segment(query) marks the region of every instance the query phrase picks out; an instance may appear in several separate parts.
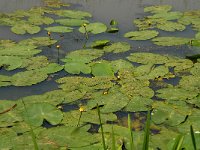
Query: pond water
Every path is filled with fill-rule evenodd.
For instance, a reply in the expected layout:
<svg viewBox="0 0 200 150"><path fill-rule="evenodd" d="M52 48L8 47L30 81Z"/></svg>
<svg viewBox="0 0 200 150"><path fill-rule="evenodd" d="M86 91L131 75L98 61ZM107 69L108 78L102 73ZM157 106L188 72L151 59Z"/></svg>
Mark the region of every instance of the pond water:
<svg viewBox="0 0 200 150"><path fill-rule="evenodd" d="M89 39L87 43L90 43L95 40L102 39L108 39L115 42L124 41L130 43L132 46L133 51L137 52L138 51L151 52L165 54L176 55L174 56L184 57L188 55L192 55L198 53L198 51L191 50L188 46L174 47L163 47L155 46L152 42L146 41L131 41L122 37L125 33L132 30L136 30L136 28L133 24L133 20L137 18L141 18L146 15L143 11L144 7L152 5L163 5L165 4L172 5L173 9L171 10L180 11L195 10L200 8L200 1L198 0L186 1L188 0L161 0L157 1L153 0L123 0L125 1L117 0L63 0L63 2L72 4L71 8L90 12L93 16L92 20L102 22L108 25L113 18L118 22L119 32L113 35L106 33L100 35L96 35ZM34 94L40 94L57 88L57 84L53 81L48 82L44 82L40 84L29 87L6 87L0 88L0 99L17 99L23 96L26 96ZM43 1L39 0L25 1L27 0L12 0L12 2L5 0L0 0L0 12L12 12L21 9L27 10L33 7L37 7L44 6ZM81 49L85 43L83 40L84 37L78 33L68 34L62 38L60 38L59 43L62 47L62 51L60 54L61 59L65 56L65 52L77 49ZM2 26L0 28L0 39L10 39L15 41L19 41L25 39L36 36L46 36L46 32L44 31L41 32L32 36L28 35L17 35L10 31L10 27ZM166 36L172 35L188 37L194 37L196 32L188 29L182 32L171 33L167 33L163 31L159 31L161 36ZM57 53L55 48L46 48L44 54L54 61L57 59ZM124 56L108 55L107 59L125 58L126 54ZM6 72L2 69L0 72L2 75ZM65 75L65 73L62 74Z"/></svg>

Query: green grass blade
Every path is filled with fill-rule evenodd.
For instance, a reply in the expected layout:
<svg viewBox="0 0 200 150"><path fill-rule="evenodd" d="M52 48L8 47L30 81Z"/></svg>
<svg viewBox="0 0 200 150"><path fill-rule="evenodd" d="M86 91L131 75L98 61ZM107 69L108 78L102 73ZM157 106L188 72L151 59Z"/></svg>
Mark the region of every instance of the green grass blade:
<svg viewBox="0 0 200 150"><path fill-rule="evenodd" d="M113 126L112 127L112 150L116 150L116 144L115 146L116 141L115 143L115 138Z"/></svg>
<svg viewBox="0 0 200 150"><path fill-rule="evenodd" d="M101 118L99 105L97 103L97 108L99 120L100 126L102 137L102 142L104 150L108 149L106 147L104 133L102 123Z"/></svg>
<svg viewBox="0 0 200 150"><path fill-rule="evenodd" d="M30 132L34 146L34 150L39 150L38 143L37 143L35 134L34 134L32 126L29 124L30 130ZM27 113L26 105L25 104L23 100L22 101L22 102L24 106L25 112ZM29 118L28 117L28 119L29 119Z"/></svg>
<svg viewBox="0 0 200 150"><path fill-rule="evenodd" d="M196 142L194 132L192 125L190 127L190 132L191 136L194 149L195 150L197 150L196 146Z"/></svg>
<svg viewBox="0 0 200 150"><path fill-rule="evenodd" d="M131 118L129 113L128 116L128 126L130 134L130 150L134 150L134 145L133 138L133 134L131 124Z"/></svg>
<svg viewBox="0 0 200 150"><path fill-rule="evenodd" d="M178 135L176 139L175 138L175 142L173 146L172 150L180 150L180 148L181 148L184 137L183 135Z"/></svg>
<svg viewBox="0 0 200 150"><path fill-rule="evenodd" d="M146 123L145 129L145 133L144 137L143 146L142 150L148 150L149 145L149 141L150 129L150 118L151 116L150 111L148 111Z"/></svg>

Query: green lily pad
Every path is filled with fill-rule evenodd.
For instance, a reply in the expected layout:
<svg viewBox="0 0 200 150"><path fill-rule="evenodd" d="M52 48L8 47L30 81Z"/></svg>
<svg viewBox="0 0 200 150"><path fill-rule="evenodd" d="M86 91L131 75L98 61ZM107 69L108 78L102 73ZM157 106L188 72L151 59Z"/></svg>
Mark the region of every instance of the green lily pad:
<svg viewBox="0 0 200 150"><path fill-rule="evenodd" d="M94 22L96 23L91 23L89 24L85 27L83 27L83 26L79 28L79 30L81 33L90 32L94 34L97 34L105 32L107 30L107 26L105 24L98 22Z"/></svg>
<svg viewBox="0 0 200 150"><path fill-rule="evenodd" d="M34 38L23 40L19 42L19 45L28 45L39 46L37 47L42 46L47 46L55 44L57 41L58 40L51 39L48 37L34 37Z"/></svg>
<svg viewBox="0 0 200 150"><path fill-rule="evenodd" d="M99 118L97 117L98 115L96 108L95 110L89 110L82 112L82 113L79 124L82 125L86 123L100 124L99 123ZM75 110L71 111L64 113L64 117L62 123L63 124L65 124L67 126L75 126L73 127L77 126L77 124L79 120L80 115L80 111L78 110ZM104 125L107 121L115 121L117 120L117 116L115 114L111 113L101 113L101 120Z"/></svg>
<svg viewBox="0 0 200 150"><path fill-rule="evenodd" d="M0 48L0 55L5 56L18 56L26 58L26 57L29 58L27 57L32 57L32 56L41 52L42 51L34 48L36 48L35 46L21 45L17 44L17 45L5 48Z"/></svg>
<svg viewBox="0 0 200 150"><path fill-rule="evenodd" d="M200 75L200 63L195 63L193 68L191 68L190 73L195 76L196 76Z"/></svg>
<svg viewBox="0 0 200 150"><path fill-rule="evenodd" d="M199 94L194 91L186 90L182 88L177 88L173 87L175 88L166 88L160 89L156 91L159 94L156 94L157 97L168 100L184 100L191 99L197 96Z"/></svg>
<svg viewBox="0 0 200 150"><path fill-rule="evenodd" d="M26 68L28 70L33 70L45 67L49 64L48 58L45 56L35 56L37 57L32 57L28 59L26 59L24 60L22 66L21 64L21 68Z"/></svg>
<svg viewBox="0 0 200 150"><path fill-rule="evenodd" d="M113 88L108 91L108 94L100 93L101 95L100 97L99 95L93 99L89 100L87 106L91 109L95 107L96 107L97 103L99 104L97 105L104 105L102 109L101 110L102 113L109 113L119 111L125 107L128 103L129 102L129 98L127 96L120 92L118 88Z"/></svg>
<svg viewBox="0 0 200 150"><path fill-rule="evenodd" d="M32 24L36 25L40 25L44 24L49 25L55 22L54 21L52 18L44 16L36 15L35 16L31 16L28 18L28 22L30 22Z"/></svg>
<svg viewBox="0 0 200 150"><path fill-rule="evenodd" d="M198 39L200 39L200 33L199 31L196 35L195 33L195 38Z"/></svg>
<svg viewBox="0 0 200 150"><path fill-rule="evenodd" d="M175 126L180 124L185 120L186 116L190 114L190 110L188 106L187 106L185 102L181 101L176 102L171 101L170 103L160 102L154 102L153 107L154 109L152 113L152 119L155 124L161 124L163 123L169 126Z"/></svg>
<svg viewBox="0 0 200 150"><path fill-rule="evenodd" d="M97 63L99 62L95 63L92 67L92 75L97 76L114 76L114 71L112 69L111 65L109 63L103 62Z"/></svg>
<svg viewBox="0 0 200 150"><path fill-rule="evenodd" d="M175 22L165 21L166 22L162 22L157 25L157 28L162 30L172 32L177 31L181 31L185 30L185 26L179 23Z"/></svg>
<svg viewBox="0 0 200 150"><path fill-rule="evenodd" d="M119 28L115 27L112 27L108 28L107 32L110 33L115 33L119 31Z"/></svg>
<svg viewBox="0 0 200 150"><path fill-rule="evenodd" d="M80 147L84 147L99 142L99 138L97 138L97 136L92 134L86 131L88 131L90 127L90 125L86 125L88 126L78 127L72 127L60 126L53 128L48 129L48 132L47 130L42 132L41 133L39 136L40 139L45 139L45 141L51 141L54 143L55 143L61 147L67 147L71 149ZM63 134L64 133L66 134Z"/></svg>
<svg viewBox="0 0 200 150"><path fill-rule="evenodd" d="M50 32L64 33L72 32L73 30L73 28L64 26L55 26L51 27L48 27L44 29Z"/></svg>
<svg viewBox="0 0 200 150"><path fill-rule="evenodd" d="M80 26L84 24L84 23L88 24L89 22L90 21L79 19L57 19L59 20L55 20L55 22L65 26Z"/></svg>
<svg viewBox="0 0 200 150"><path fill-rule="evenodd" d="M48 74L55 73L60 71L65 67L63 66L62 66L56 63L51 63L46 66L37 70L37 71Z"/></svg>
<svg viewBox="0 0 200 150"><path fill-rule="evenodd" d="M131 53L131 55L126 58L130 61L139 63L144 64L163 64L167 62L168 60L169 59L165 56L157 54L149 53Z"/></svg>
<svg viewBox="0 0 200 150"><path fill-rule="evenodd" d="M157 5L153 6L149 6L144 8L144 12L157 13L161 13L170 11L172 8L172 6L168 5Z"/></svg>
<svg viewBox="0 0 200 150"><path fill-rule="evenodd" d="M90 74L91 72L91 67L88 65L82 62L77 62L79 61L75 62L77 61L73 61L71 62L67 62L64 67L65 71L66 71L71 74L80 74L81 72L85 74Z"/></svg>
<svg viewBox="0 0 200 150"><path fill-rule="evenodd" d="M129 44L126 42L118 42L116 43L111 44L113 45L105 46L103 49L103 51L108 52L119 53L129 51L131 48L130 44Z"/></svg>
<svg viewBox="0 0 200 150"><path fill-rule="evenodd" d="M92 15L88 12L76 10L58 10L54 13L59 16L71 18L78 19L82 19L86 17L92 17Z"/></svg>
<svg viewBox="0 0 200 150"><path fill-rule="evenodd" d="M26 110L23 115L24 118L26 122L33 126L41 126L43 123L44 118L46 120L53 125L56 125L60 123L63 117L63 115L61 111L56 108L56 107L51 105L47 103L37 103L27 106Z"/></svg>
<svg viewBox="0 0 200 150"><path fill-rule="evenodd" d="M15 46L16 42L15 42L11 40L0 40L0 47L6 48L9 47Z"/></svg>
<svg viewBox="0 0 200 150"><path fill-rule="evenodd" d="M162 46L171 46L184 45L189 43L191 39L189 38L175 37L158 37L151 40L155 43L154 44Z"/></svg>
<svg viewBox="0 0 200 150"><path fill-rule="evenodd" d="M180 18L184 15L182 14L184 13L176 11L174 12L163 12L157 13L151 16L148 16L148 18L162 18L166 20L175 20Z"/></svg>
<svg viewBox="0 0 200 150"><path fill-rule="evenodd" d="M1 60L0 64L0 68L1 66L5 67L5 69L9 71L12 70L19 68L22 64L23 59L19 57L11 56L0 56L0 60Z"/></svg>
<svg viewBox="0 0 200 150"><path fill-rule="evenodd" d="M148 111L151 107L151 103L152 105L153 100L150 99L137 96L135 97L133 97L127 105L124 110L126 111L133 112L144 111Z"/></svg>
<svg viewBox="0 0 200 150"><path fill-rule="evenodd" d="M45 80L48 76L47 74L39 71L32 70L30 71L20 72L15 74L15 75L12 76L11 81L13 85L18 86L31 86L31 85L39 83Z"/></svg>
<svg viewBox="0 0 200 150"><path fill-rule="evenodd" d="M158 36L159 33L157 31L153 30L145 30L143 31L135 31L129 32L125 34L124 33L124 37L126 37L132 40L146 40L151 39L157 36Z"/></svg>
<svg viewBox="0 0 200 150"><path fill-rule="evenodd" d="M134 66L132 65L133 64L125 60L119 59L117 60L111 61L110 63L112 66L113 71L116 73L120 70L123 69L134 69Z"/></svg>
<svg viewBox="0 0 200 150"><path fill-rule="evenodd" d="M0 87L9 86L11 85L11 80L10 82L11 78L10 76L0 75Z"/></svg>
<svg viewBox="0 0 200 150"><path fill-rule="evenodd" d="M35 34L39 32L41 30L39 26L33 25L27 22L19 22L21 23L16 23L11 29L11 31L17 34L23 34L27 33L31 34Z"/></svg>
<svg viewBox="0 0 200 150"><path fill-rule="evenodd" d="M107 45L110 41L111 40L95 40L97 41L93 41L91 44L91 47L94 48L103 47Z"/></svg>
<svg viewBox="0 0 200 150"><path fill-rule="evenodd" d="M63 3L59 0L44 0L45 5L49 7L58 8L60 8L62 6L71 6L69 4L65 3Z"/></svg>

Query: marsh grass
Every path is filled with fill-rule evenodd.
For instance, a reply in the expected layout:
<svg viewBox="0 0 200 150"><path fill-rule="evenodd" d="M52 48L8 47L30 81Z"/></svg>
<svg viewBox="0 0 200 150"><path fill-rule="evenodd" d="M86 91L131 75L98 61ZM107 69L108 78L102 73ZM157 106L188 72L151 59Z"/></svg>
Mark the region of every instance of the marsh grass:
<svg viewBox="0 0 200 150"><path fill-rule="evenodd" d="M28 124L28 125L30 128L30 133L34 146L34 150L39 150L39 148L38 143L37 143L35 134L33 130L32 125ZM26 114L28 114L27 111L26 105L25 104L23 100L22 101ZM30 119L28 117L27 115L27 119Z"/></svg>
<svg viewBox="0 0 200 150"><path fill-rule="evenodd" d="M190 133L192 140L194 150L197 150L195 137L193 127L191 124L190 129Z"/></svg>
<svg viewBox="0 0 200 150"><path fill-rule="evenodd" d="M149 146L149 142L150 128L150 124L151 112L149 111L148 110L147 117L145 128L145 132L144 137L142 150L148 150Z"/></svg>
<svg viewBox="0 0 200 150"><path fill-rule="evenodd" d="M103 149L106 150L107 150L105 142L104 132L103 129L101 117L100 110L98 103L97 104L97 109L99 120L100 127L101 131L102 139Z"/></svg>
<svg viewBox="0 0 200 150"><path fill-rule="evenodd" d="M134 150L134 146L133 135L131 124L131 118L129 113L128 115L128 126L130 134L130 150Z"/></svg>
<svg viewBox="0 0 200 150"><path fill-rule="evenodd" d="M172 150L180 150L183 142L184 136L180 134L180 135L177 136L175 140L175 142L173 146Z"/></svg>

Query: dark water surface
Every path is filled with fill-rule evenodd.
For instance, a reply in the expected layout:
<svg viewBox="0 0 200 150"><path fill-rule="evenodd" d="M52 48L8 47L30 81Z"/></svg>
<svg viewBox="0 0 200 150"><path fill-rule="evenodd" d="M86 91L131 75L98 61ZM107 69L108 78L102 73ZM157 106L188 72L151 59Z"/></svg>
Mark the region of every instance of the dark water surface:
<svg viewBox="0 0 200 150"><path fill-rule="evenodd" d="M191 10L200 9L200 0L63 0L63 2L71 3L72 5L70 8L87 11L91 13L94 16L90 19L93 21L97 21L102 22L109 25L110 20L114 19L118 21L119 25L118 26L120 30L118 33L112 34L107 33L96 35L91 35L87 45L93 41L97 39L108 39L114 42L120 41L124 41L129 42L132 46L132 50L124 55L111 55L105 56L105 59L113 59L123 58L132 52L136 52L140 51L145 52L153 52L163 54L176 55L174 56L184 57L188 55L196 54L197 52L193 50L188 46L174 47L169 48L156 46L152 44L152 42L147 41L141 42L135 41L131 41L123 37L124 33L136 29L133 24L133 19L144 17L146 15L143 11L145 6L156 5L168 4L173 6L172 10L177 11L184 11ZM52 80L48 80L36 85L29 87L0 87L0 99L17 99L21 97L35 94L39 94L56 89L57 89L57 85L54 80L59 77L67 74L63 72L59 75L55 75ZM63 58L66 52L77 49L81 49L85 43L83 35L76 31L72 33L62 34L65 36L61 37L55 34L55 38L59 40L58 44L62 47L59 58ZM19 9L29 9L35 6L43 6L43 2L40 0L0 0L0 12L12 12ZM10 31L10 27L0 26L0 40L5 39L10 39L16 41L18 41L32 37L32 36L28 35L16 35ZM194 37L195 33L196 32L188 28L182 32L172 33L168 33L163 31L159 31L161 36L171 36ZM55 46L50 47L52 48L45 47L42 54L46 55L51 61L57 61L57 52ZM46 36L46 31L41 31L40 33L33 35L34 36ZM5 74L5 70L1 69L0 74Z"/></svg>

